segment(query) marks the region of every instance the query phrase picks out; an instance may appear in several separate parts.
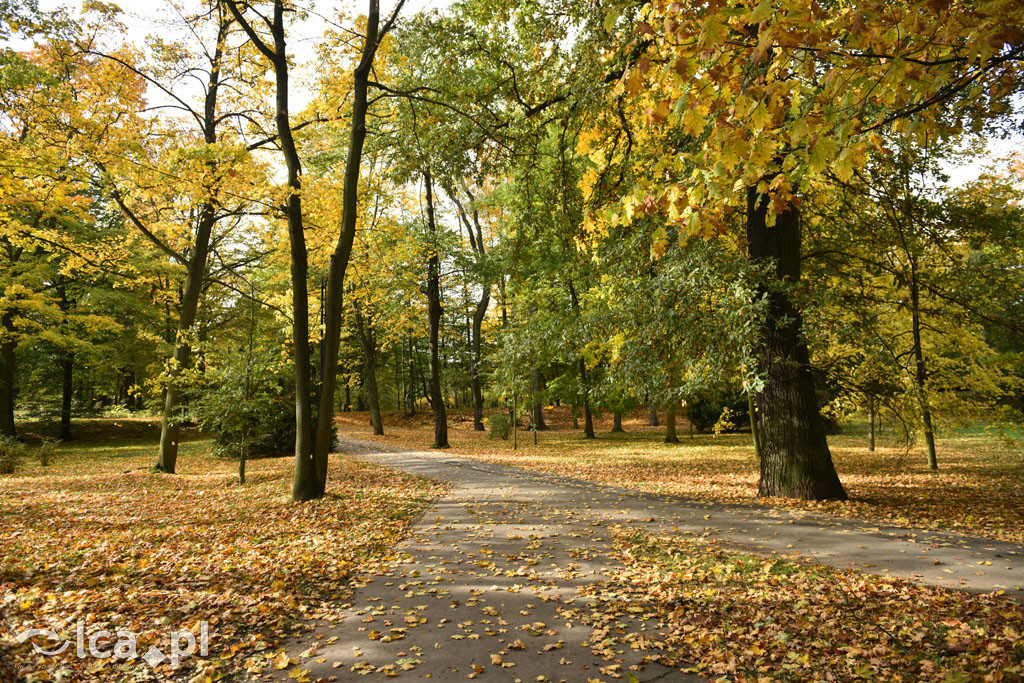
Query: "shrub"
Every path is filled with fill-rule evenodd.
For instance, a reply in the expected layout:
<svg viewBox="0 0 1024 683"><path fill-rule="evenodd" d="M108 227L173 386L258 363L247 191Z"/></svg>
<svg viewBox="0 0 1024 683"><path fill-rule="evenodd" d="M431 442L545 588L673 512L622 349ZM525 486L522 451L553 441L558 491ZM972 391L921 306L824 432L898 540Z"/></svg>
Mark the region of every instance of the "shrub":
<svg viewBox="0 0 1024 683"><path fill-rule="evenodd" d="M687 415L692 423L695 430L702 433L713 432L718 433L735 431L744 427L750 423L747 414L747 402L744 395L737 393L710 397L701 397L691 402L687 407Z"/></svg>
<svg viewBox="0 0 1024 683"><path fill-rule="evenodd" d="M496 412L488 416L487 423L489 431L489 438L496 439L508 440L511 432L511 423L507 415L503 412Z"/></svg>
<svg viewBox="0 0 1024 683"><path fill-rule="evenodd" d="M247 457L275 456L290 453L294 447L295 429L295 411L294 400L287 390L287 379L270 368L250 367L247 372L241 363L234 362L207 373L205 386L200 389L190 408L202 429L217 433L215 441L215 454L222 457L240 457L243 446Z"/></svg>
<svg viewBox="0 0 1024 683"><path fill-rule="evenodd" d="M5 436L0 436L0 474L12 474L16 469L18 460L24 453L24 448L16 439Z"/></svg>
<svg viewBox="0 0 1024 683"><path fill-rule="evenodd" d="M37 451L37 455L41 466L48 466L55 452L56 447L59 442L52 439L44 438L41 443Z"/></svg>

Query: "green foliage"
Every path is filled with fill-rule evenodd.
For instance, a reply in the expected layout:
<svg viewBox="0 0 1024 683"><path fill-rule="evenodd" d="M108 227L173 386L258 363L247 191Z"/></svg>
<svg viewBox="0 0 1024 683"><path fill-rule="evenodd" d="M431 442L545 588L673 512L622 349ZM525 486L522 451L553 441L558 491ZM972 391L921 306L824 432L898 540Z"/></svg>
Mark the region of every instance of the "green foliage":
<svg viewBox="0 0 1024 683"><path fill-rule="evenodd" d="M248 365L243 357L235 357L223 366L207 370L204 383L190 408L202 428L216 433L215 452L218 456L237 458L244 451L247 457L287 455L293 447L295 435L295 411L294 400L287 390L287 376L274 367L256 362Z"/></svg>
<svg viewBox="0 0 1024 683"><path fill-rule="evenodd" d="M703 396L688 402L686 410L689 418L695 430L703 433L712 432L718 433L735 431L749 423L747 401L743 395L735 392L729 392L718 395Z"/></svg>
<svg viewBox="0 0 1024 683"><path fill-rule="evenodd" d="M511 423L507 415L503 412L494 412L487 417L487 425L489 432L489 438L494 439L508 440L511 433Z"/></svg>

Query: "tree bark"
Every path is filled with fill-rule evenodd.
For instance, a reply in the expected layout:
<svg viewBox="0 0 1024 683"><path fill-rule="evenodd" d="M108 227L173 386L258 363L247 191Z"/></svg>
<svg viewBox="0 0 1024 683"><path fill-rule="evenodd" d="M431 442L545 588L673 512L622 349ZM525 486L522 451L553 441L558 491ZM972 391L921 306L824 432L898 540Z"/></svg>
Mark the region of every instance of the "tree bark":
<svg viewBox="0 0 1024 683"><path fill-rule="evenodd" d="M622 425L622 415L621 411L613 411L613 426L610 432L617 433L625 432Z"/></svg>
<svg viewBox="0 0 1024 683"><path fill-rule="evenodd" d="M177 413L181 403L181 392L177 380L181 373L188 365L191 357L192 341L188 336L196 320L208 255L210 239L215 221L215 208L209 204L203 207L193 247L194 251L188 263L187 273L179 313L179 320L175 340L175 346L164 395L164 404L161 422L161 434L158 458L154 466L154 470L171 474L175 473L180 435Z"/></svg>
<svg viewBox="0 0 1024 683"><path fill-rule="evenodd" d="M428 258L427 294L428 298L430 401L434 416L435 432L433 448L448 448L447 422L445 406L442 393L439 358L439 335L441 319L443 314L440 290L440 257L435 239L437 233L435 220L432 182L430 170L426 168L423 173L426 195L426 209L428 229L432 242Z"/></svg>
<svg viewBox="0 0 1024 683"><path fill-rule="evenodd" d="M847 498L835 470L827 442L825 426L820 415L809 360L809 354L802 332L802 318L785 289L800 280L801 243L799 213L793 205L778 216L774 227L767 226L768 197L759 197L755 187L747 190L747 232L749 257L756 262L772 262L773 272L772 282L763 289L768 301L768 312L761 331L761 347L760 370L765 379L765 386L757 401L762 413L760 482L758 496L778 496L815 500Z"/></svg>
<svg viewBox="0 0 1024 683"><path fill-rule="evenodd" d="M669 444L674 444L679 443L676 427L677 403L673 401L666 406L665 433L664 443Z"/></svg>
<svg viewBox="0 0 1024 683"><path fill-rule="evenodd" d="M653 402L649 404L649 426L653 426L655 427L659 426L659 421L657 409L656 405Z"/></svg>
<svg viewBox="0 0 1024 683"><path fill-rule="evenodd" d="M876 444L875 443L876 438L875 429L875 400L873 396L869 396L868 401L869 423L869 452L874 452Z"/></svg>
<svg viewBox="0 0 1024 683"><path fill-rule="evenodd" d="M589 386L586 365L584 358L580 355L578 359L578 365L583 399L584 421L584 439L591 439L596 438L593 425L593 419L590 407L589 396ZM578 319L581 317L579 299L574 286L571 280L567 280L567 285L570 295L570 301L575 315Z"/></svg>
<svg viewBox="0 0 1024 683"><path fill-rule="evenodd" d="M548 428L545 422L543 412L543 406L537 397L543 389L544 383L543 377L540 370L536 368L532 370L532 385L533 401L531 413L531 427L536 431L547 430Z"/></svg>
<svg viewBox="0 0 1024 683"><path fill-rule="evenodd" d="M756 456L759 462L762 458L762 447L760 435L760 429L756 398L752 391L747 391L748 405L748 413L750 422L752 438Z"/></svg>
<svg viewBox="0 0 1024 683"><path fill-rule="evenodd" d="M322 347L324 351L324 371L320 388L315 434L314 455L322 495L325 484L328 456L331 446L338 359L342 318L342 297L345 275L352 251L358 212L358 187L362 154L366 133L366 116L368 108L368 83L379 41L379 0L370 0L367 18L366 34L360 60L353 73L353 93L349 147L346 162L342 208L342 223L338 240L330 261L325 301L325 326Z"/></svg>
<svg viewBox="0 0 1024 683"><path fill-rule="evenodd" d="M353 311L358 336L363 353L363 380L369 406L370 420L375 435L384 435L380 408L378 384L376 374L376 368L379 355L374 328L371 320L362 313L358 305L353 305Z"/></svg>
<svg viewBox="0 0 1024 683"><path fill-rule="evenodd" d="M470 373L471 381L470 386L473 403L474 431L484 431L482 390L480 378L482 339L482 323L489 305L491 288L491 283L485 276L481 284L481 297L475 306L470 331L471 362ZM476 207L472 206L472 225L456 190L446 186L446 192L455 204L460 218L467 232L471 247L476 254L478 265L484 260L485 252L482 229ZM463 188L471 202L475 202L475 198L467 186L463 184Z"/></svg>
<svg viewBox="0 0 1024 683"><path fill-rule="evenodd" d="M201 206L191 255L187 262L186 278L182 294L171 364L168 373L161 424L161 433L158 458L154 466L155 471L174 474L180 439L180 431L176 416L181 402L181 393L177 381L180 374L188 365L191 356L192 340L188 338L196 319L199 301L203 290L212 231L217 220L216 207L212 201L207 201ZM223 43L221 39L227 32L229 22L225 19L221 22L217 45L211 59L210 81L205 95L202 125L205 143L216 144L218 119L217 108L221 62L223 55Z"/></svg>
<svg viewBox="0 0 1024 683"><path fill-rule="evenodd" d="M927 366L923 351L921 333L920 294L915 269L912 263L911 280L910 285L911 301L913 348L915 364L915 370L914 379L916 387L916 393L921 412L929 469L938 470L933 424L926 384L927 380Z"/></svg>
<svg viewBox="0 0 1024 683"><path fill-rule="evenodd" d="M407 365L409 373L409 379L405 396L406 406L406 416L409 417L415 416L416 412L415 382L416 378L414 371L414 348L411 336L408 340L408 346L409 356Z"/></svg>
<svg viewBox="0 0 1024 683"><path fill-rule="evenodd" d="M295 389L296 426L295 449L296 466L293 480L292 497L295 502L307 501L322 496L325 482L320 477L320 468L314 457L313 443L311 351L309 341L308 258L305 242L301 197L301 166L289 119L289 74L284 25L284 0L274 0L273 19L269 24L274 47L267 46L259 35L242 15L235 0L228 0L227 6L251 40L272 65L275 76L276 103L275 122L279 144L286 163L286 181L290 191L283 208L287 221L289 237L292 296L292 331ZM326 461L322 469L326 473Z"/></svg>
<svg viewBox="0 0 1024 683"><path fill-rule="evenodd" d="M482 324L488 308L490 299L490 283L484 283L483 292L474 312L472 322L471 365L471 387L474 416L474 431L484 431L482 385L480 377L482 362Z"/></svg>
<svg viewBox="0 0 1024 683"><path fill-rule="evenodd" d="M61 411L60 418L59 439L64 442L71 441L73 437L71 425L71 413L73 389L73 371L75 354L69 352L65 352L61 361L62 383Z"/></svg>
<svg viewBox="0 0 1024 683"><path fill-rule="evenodd" d="M584 430L584 439L592 439L596 438L594 430L593 418L589 402L589 388L587 380L586 364L582 357L578 360L583 394Z"/></svg>

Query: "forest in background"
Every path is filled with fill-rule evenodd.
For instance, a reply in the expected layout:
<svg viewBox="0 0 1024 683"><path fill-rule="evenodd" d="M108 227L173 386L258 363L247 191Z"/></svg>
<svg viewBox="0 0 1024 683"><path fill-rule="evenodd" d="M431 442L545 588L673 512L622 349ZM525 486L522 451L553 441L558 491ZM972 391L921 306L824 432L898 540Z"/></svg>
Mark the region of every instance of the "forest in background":
<svg viewBox="0 0 1024 683"><path fill-rule="evenodd" d="M4 50L0 64L0 420L5 456L18 452L19 421L41 416L59 419L61 439L74 439L74 418L111 410L160 414L163 431L154 469L174 473L182 424L199 424L244 471L246 457L295 453L294 500L324 495L335 411L366 408L378 434L383 410L433 413L434 447L446 447L452 413L499 431L526 414L531 428L543 431L545 406L568 405L585 438L594 438L594 417L648 406L674 442L677 415L708 431L751 426L760 464L759 496L845 499L826 435L851 416L899 426L905 440L921 443L931 468L942 467L934 433L961 424L1014 425L1021 419L1024 159L1004 159L973 182L951 187L945 173L980 153L984 138L1018 134L1024 11L1017 1L868 3L737 0L711 3L461 2L413 14L371 2L361 15L322 18L311 5L225 1L166 4L167 22L145 40L131 42L116 6L89 2L82 14L43 12L31 1L0 6L0 37L33 40L32 50ZM298 21L323 28L310 64L293 61Z"/></svg>

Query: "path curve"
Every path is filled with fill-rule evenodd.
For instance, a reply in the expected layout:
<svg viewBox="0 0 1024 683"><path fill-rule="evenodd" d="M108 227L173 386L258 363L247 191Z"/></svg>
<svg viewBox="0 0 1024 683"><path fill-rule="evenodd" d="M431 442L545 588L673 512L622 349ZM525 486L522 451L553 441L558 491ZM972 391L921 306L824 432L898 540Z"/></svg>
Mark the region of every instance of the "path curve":
<svg viewBox="0 0 1024 683"><path fill-rule="evenodd" d="M389 674L412 680L566 681L613 680L612 674L635 675L639 681L703 681L650 661L622 644L600 652L587 640L591 629L564 616L589 603L575 595L577 586L606 579L620 568L612 556L612 525L631 525L648 532L690 534L719 540L724 545L757 552L809 558L814 562L974 592L1002 591L1020 601L1024 596L1024 546L921 530L871 526L852 520L650 494L446 455L443 451L405 450L345 437L339 441L339 452L362 460L450 482L453 489L424 514L399 549L404 557L385 574L362 579L340 623L317 625L314 635L294 642L287 650L293 657L305 652L301 667L310 670L310 679L371 680ZM657 640L660 625L624 614L632 632L644 628Z"/></svg>

